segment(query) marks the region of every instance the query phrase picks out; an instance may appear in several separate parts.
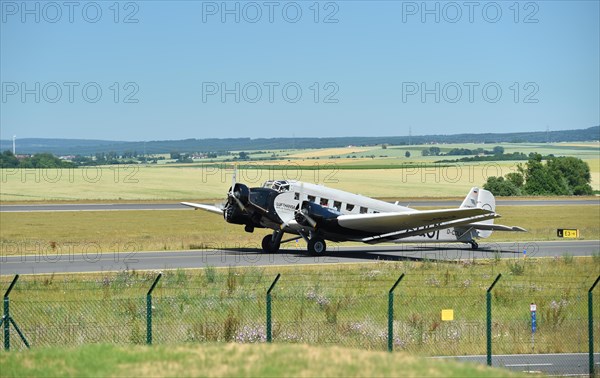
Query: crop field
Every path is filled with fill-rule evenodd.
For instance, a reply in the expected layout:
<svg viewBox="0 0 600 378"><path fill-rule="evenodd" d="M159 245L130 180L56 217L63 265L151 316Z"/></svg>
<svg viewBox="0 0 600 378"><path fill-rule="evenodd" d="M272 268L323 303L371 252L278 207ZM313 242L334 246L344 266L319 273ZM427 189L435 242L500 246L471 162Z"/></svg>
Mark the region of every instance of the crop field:
<svg viewBox="0 0 600 378"><path fill-rule="evenodd" d="M205 167L163 167L119 166L115 167L96 167L72 169L19 170L11 171L4 169L0 170L2 177L0 200L5 203L13 201L26 202L55 201L168 200L207 200L224 198L231 183L233 168ZM289 165L284 169L267 168L258 170L255 166L250 169L240 168L238 172L238 180L253 186L260 186L264 181L276 179L289 179L320 183L327 186L373 197L397 198L420 197L464 197L473 186L482 186L487 177L507 174L516 170L516 162L479 162L481 163L436 165L418 164L401 169L364 166L344 169L334 163L319 163L319 169L304 169L300 166ZM600 178L596 171L593 175L593 189L600 189Z"/></svg>
<svg viewBox="0 0 600 378"><path fill-rule="evenodd" d="M460 157L421 156L420 151L431 146L393 146L383 149L379 146L370 148L358 147L312 150L266 151L256 158L275 153L278 157L274 160L242 163L237 180L256 186L267 180L288 179L319 183L336 188L373 197L398 198L421 197L464 197L472 186L483 186L488 176L497 176L516 171L518 162L510 161L458 163L435 163L435 161ZM222 167L208 161L203 163L150 166L136 165L88 167L73 169L0 169L0 202L74 201L151 200L207 200L223 198L230 185L233 173L233 163L225 163ZM590 165L592 176L592 188L600 191L600 148L597 143L580 143L576 145L562 144L502 144L506 152L533 152L580 157ZM457 148L477 148L492 149L493 145L449 145L437 145L444 152ZM411 158L403 157L406 151L411 151Z"/></svg>
<svg viewBox="0 0 600 378"><path fill-rule="evenodd" d="M123 211L15 213L1 211L0 247L3 255L51 253L72 253L89 247L96 251L136 251L159 250L203 249L214 247L238 247L259 248L262 237L269 230L259 230L251 234L243 231L243 227L228 224L218 215L189 209L188 211ZM600 208L596 205L573 205L569 206L500 206L497 210L503 217L495 222L527 228L528 233L496 232L487 241L491 242L506 241L529 241L556 240L556 228L578 228L582 239L593 240L600 239ZM300 241L297 246L304 250L306 242Z"/></svg>
<svg viewBox="0 0 600 378"><path fill-rule="evenodd" d="M395 290L393 347L395 351L428 356L486 354L486 290L499 274L503 275L492 292L492 340L496 354L524 353L555 353L587 351L587 291L600 273L600 255L579 258L566 255L550 259L520 258L505 260L493 258L476 262L446 263L404 261L330 266L310 266L223 268L165 271L153 294L153 340L156 345L236 342L240 344L265 342L265 294L278 272L282 275L272 292L273 342L283 344L331 345L381 351L387 349L388 292L401 273L406 275ZM146 341L146 293L159 272L123 271L116 273L73 275L23 275L11 293L11 313L34 349L52 346L77 346L91 343L142 344ZM530 344L529 303L536 303L538 308L538 328L534 347ZM12 277L0 276L0 290L5 290ZM22 349L23 345L13 332L11 343L15 349ZM452 310L452 318L445 318L441 310ZM594 332L600 332L600 322L596 319ZM594 299L600 301L600 290L595 290Z"/></svg>

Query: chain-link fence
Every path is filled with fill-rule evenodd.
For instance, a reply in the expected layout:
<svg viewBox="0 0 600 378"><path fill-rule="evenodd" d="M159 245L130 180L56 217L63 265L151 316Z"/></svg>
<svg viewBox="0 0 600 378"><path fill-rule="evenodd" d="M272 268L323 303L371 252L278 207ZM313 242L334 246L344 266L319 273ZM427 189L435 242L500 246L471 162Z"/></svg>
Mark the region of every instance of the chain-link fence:
<svg viewBox="0 0 600 378"><path fill-rule="evenodd" d="M545 371L559 372L563 357L568 357L572 363L598 370L598 356L600 336L600 289L589 291L599 278L600 265L592 264L570 267L578 274L548 275L546 270L534 264L526 267L527 275L492 262L474 267L469 263L449 264L384 262L357 266L280 268L282 277L275 283L275 270L264 268L209 268L193 271L140 272L130 271L81 277L72 275L22 276L5 299L5 319L0 340L6 348L23 349L27 347L13 325L17 325L31 348L46 346L69 346L94 343L137 344L151 343L160 344L218 342L252 343L256 342L328 344L373 350L403 351L425 356L469 356L498 365L546 366ZM0 276L0 283L5 291L10 285L14 277ZM551 363L538 362L540 354L550 358ZM519 356L519 363L514 363L514 354Z"/></svg>

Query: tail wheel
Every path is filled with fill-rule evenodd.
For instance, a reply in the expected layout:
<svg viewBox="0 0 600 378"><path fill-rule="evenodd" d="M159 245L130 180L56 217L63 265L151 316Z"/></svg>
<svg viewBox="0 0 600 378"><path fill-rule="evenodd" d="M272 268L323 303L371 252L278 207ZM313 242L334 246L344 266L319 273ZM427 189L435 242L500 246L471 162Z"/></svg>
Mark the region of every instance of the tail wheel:
<svg viewBox="0 0 600 378"><path fill-rule="evenodd" d="M478 243L473 240L473 241L468 242L471 244L471 248L474 250L477 250L479 247Z"/></svg>
<svg viewBox="0 0 600 378"><path fill-rule="evenodd" d="M272 235L267 235L263 238L262 243L262 247L264 252L267 253L275 253L279 251L280 247L280 243L276 242L278 243L273 242L273 238Z"/></svg>
<svg viewBox="0 0 600 378"><path fill-rule="evenodd" d="M314 238L309 240L308 245L308 253L313 256L324 255L326 251L326 243L324 239L316 238Z"/></svg>

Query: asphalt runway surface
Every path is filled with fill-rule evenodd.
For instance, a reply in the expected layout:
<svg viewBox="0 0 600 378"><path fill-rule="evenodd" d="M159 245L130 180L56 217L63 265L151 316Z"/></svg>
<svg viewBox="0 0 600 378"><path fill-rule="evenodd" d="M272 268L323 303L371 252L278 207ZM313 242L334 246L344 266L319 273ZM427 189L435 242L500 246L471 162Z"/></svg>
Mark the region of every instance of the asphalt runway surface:
<svg viewBox="0 0 600 378"><path fill-rule="evenodd" d="M115 211L138 210L189 210L190 208L182 205L178 202L171 202L167 203L125 203L77 204L46 204L8 205L4 204L0 205L0 212L40 212L63 211ZM549 206L582 205L600 205L600 198L596 199L562 199L528 200L497 200L497 206ZM461 205L462 200L420 200L416 201L398 201L402 206L452 207L457 207Z"/></svg>
<svg viewBox="0 0 600 378"><path fill-rule="evenodd" d="M589 353L565 353L563 354L530 354L508 355L492 355L492 365L496 367L503 367L513 370L527 373L566 376L574 376L579 375L584 376L589 374ZM486 364L486 355L479 355L477 356L441 357L435 357L433 358L455 359L464 362L469 362ZM595 371L600 370L600 354L594 353L594 360Z"/></svg>
<svg viewBox="0 0 600 378"><path fill-rule="evenodd" d="M589 256L600 251L600 240L584 241L574 240L568 241L525 242L480 243L480 250L474 251L467 245L459 243L429 244L405 244L374 246L367 245L347 247L342 244L329 243L326 256L308 256L301 242L297 245L293 242L284 244L278 254L265 254L258 246L249 246L242 248L218 248L202 250L164 251L127 251L99 253L92 247L80 249L74 248L61 248L62 254L47 254L43 248L31 254L31 246L27 254L2 252L0 259L0 275L55 273L100 272L128 270L161 270L183 268L205 268L203 267L305 265L374 262L383 260L392 261L428 260L446 262L493 258L497 255L501 258L521 259L528 257L560 257L567 254L574 256Z"/></svg>

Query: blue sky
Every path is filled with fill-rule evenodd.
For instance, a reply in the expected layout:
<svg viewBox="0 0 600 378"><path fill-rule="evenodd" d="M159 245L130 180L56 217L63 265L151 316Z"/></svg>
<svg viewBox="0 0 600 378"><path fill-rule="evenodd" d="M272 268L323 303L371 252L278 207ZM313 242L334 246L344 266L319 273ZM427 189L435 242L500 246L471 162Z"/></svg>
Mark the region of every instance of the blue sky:
<svg viewBox="0 0 600 378"><path fill-rule="evenodd" d="M406 135L435 134L555 130L591 127L600 123L600 10L598 1L474 2L347 1L329 2L299 1L218 2L189 1L75 2L1 1L0 68L2 95L0 106L1 138L47 137L122 140L148 140L223 137L301 137Z"/></svg>

